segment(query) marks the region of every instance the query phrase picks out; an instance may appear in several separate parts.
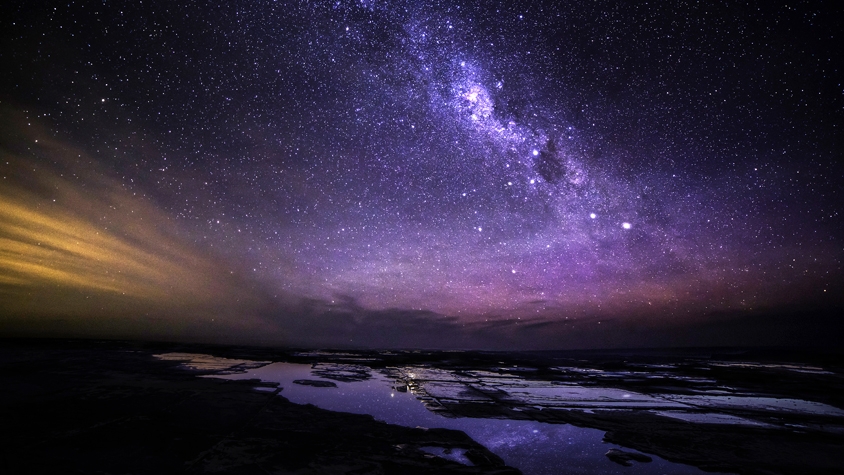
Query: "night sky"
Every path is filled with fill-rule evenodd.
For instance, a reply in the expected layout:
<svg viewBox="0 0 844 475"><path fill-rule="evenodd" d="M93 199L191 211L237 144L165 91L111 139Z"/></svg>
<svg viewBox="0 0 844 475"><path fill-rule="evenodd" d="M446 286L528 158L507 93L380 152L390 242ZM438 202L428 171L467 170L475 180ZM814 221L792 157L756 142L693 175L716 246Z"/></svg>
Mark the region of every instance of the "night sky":
<svg viewBox="0 0 844 475"><path fill-rule="evenodd" d="M3 2L0 24L0 334L158 339L307 346L412 347L518 349L830 343L839 337L844 306L844 140L844 80L841 25L844 9L838 2L623 2L295 1L145 2Z"/></svg>

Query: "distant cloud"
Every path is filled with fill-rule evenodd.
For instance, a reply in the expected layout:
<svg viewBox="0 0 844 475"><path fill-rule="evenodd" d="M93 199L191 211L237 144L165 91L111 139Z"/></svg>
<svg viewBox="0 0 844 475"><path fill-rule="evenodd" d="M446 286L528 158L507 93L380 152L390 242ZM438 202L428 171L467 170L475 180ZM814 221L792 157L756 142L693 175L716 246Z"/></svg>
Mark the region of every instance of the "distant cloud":
<svg viewBox="0 0 844 475"><path fill-rule="evenodd" d="M169 335L182 338L187 329L207 320L209 326L220 325L227 315L238 314L237 327L249 320L250 309L265 305L268 299L259 286L243 277L244 272L237 266L199 248L182 236L174 220L153 203L124 188L118 180L110 177L83 151L51 138L51 134L33 127L26 131L15 125L15 113L5 110L3 120L6 135L0 157L4 165L4 182L0 194L0 310L7 318L0 325L25 333L53 332L55 325L70 333L112 333L116 336ZM70 162L76 163L73 174L62 171ZM79 163L84 163L86 172L80 172Z"/></svg>

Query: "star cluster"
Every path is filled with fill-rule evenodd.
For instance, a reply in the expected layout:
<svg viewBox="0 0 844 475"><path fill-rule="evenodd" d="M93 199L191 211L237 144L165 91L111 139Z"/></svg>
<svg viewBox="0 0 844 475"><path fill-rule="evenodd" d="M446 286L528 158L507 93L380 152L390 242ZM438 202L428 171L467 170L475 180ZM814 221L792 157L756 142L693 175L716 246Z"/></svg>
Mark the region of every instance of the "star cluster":
<svg viewBox="0 0 844 475"><path fill-rule="evenodd" d="M487 334L499 326L533 324L536 332L561 333L571 321L689 321L715 314L767 311L810 303L825 308L841 305L842 224L841 145L844 108L837 7L819 3L651 2L398 2L335 1L14 3L4 7L0 77L6 127L3 179L24 187L49 166L80 178L113 180L124 194L154 207L157 224L171 229L163 247L174 238L219 264L218 272L242 275L269 300L258 313L290 330L289 315L298 315L301 334L328 314L367 315L386 328L405 328L406 320L448 322L449 332L468 325ZM20 267L2 264L11 296L29 281ZM58 160L44 144L46 140L82 151ZM48 189L25 203L35 210L55 198ZM83 225L107 227L122 216ZM453 339L468 346L482 341Z"/></svg>

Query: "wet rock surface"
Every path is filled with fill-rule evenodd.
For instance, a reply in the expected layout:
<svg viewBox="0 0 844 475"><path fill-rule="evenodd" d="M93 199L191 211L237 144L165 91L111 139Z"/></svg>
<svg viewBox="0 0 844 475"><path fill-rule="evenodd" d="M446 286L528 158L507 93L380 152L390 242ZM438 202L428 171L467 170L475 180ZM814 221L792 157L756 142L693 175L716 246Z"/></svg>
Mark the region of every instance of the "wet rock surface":
<svg viewBox="0 0 844 475"><path fill-rule="evenodd" d="M313 365L312 375L341 382L350 382L363 381L371 378L370 368L360 365L347 364L327 363L318 362Z"/></svg>
<svg viewBox="0 0 844 475"><path fill-rule="evenodd" d="M695 466L706 471L748 474L802 474L833 473L844 474L844 461L838 456L844 444L844 360L841 354L777 349L700 349L680 350L598 352L594 351L511 353L398 351L389 353L365 352L338 356L336 361L362 364L396 380L395 387L405 387L431 411L446 417L499 418L572 425L605 431L604 441L675 462ZM317 358L322 362L333 361L332 352L321 352ZM298 354L299 362L314 362L314 355Z"/></svg>
<svg viewBox="0 0 844 475"><path fill-rule="evenodd" d="M844 445L844 400L844 379L840 356L813 356L788 354L766 355L753 352L655 355L630 353L606 354L584 352L556 354L511 354L505 362L500 355L468 354L463 361L419 362L387 369L402 378L429 410L448 417L505 418L569 424L606 431L604 441L710 471L747 474L789 474L844 473L844 462L838 454ZM811 361L798 364L781 364L768 360L773 357Z"/></svg>
<svg viewBox="0 0 844 475"><path fill-rule="evenodd" d="M446 474L519 474L462 432L444 429L405 428L378 422L368 416L331 412L309 405L292 404L279 395L279 389L264 385L264 391L254 391L259 381L228 381L195 377L211 370L184 370L179 362L153 359L153 352L170 346L143 345L106 342L6 341L0 347L0 474L45 473L148 474L186 473L289 474L357 473ZM420 448L462 449L474 465L470 466L430 455Z"/></svg>

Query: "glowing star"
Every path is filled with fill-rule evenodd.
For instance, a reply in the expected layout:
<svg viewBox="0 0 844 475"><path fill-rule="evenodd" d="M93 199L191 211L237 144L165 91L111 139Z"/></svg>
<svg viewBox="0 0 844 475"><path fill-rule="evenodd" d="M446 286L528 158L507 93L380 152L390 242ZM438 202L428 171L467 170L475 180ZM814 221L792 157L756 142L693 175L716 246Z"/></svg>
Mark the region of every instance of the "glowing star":
<svg viewBox="0 0 844 475"><path fill-rule="evenodd" d="M630 223L626 222L622 223L622 228L627 229L631 229L632 225Z"/></svg>
<svg viewBox="0 0 844 475"><path fill-rule="evenodd" d="M591 219L596 219L597 215L594 213L590 213L590 215L589 215Z"/></svg>
<svg viewBox="0 0 844 475"><path fill-rule="evenodd" d="M533 155L535 156L539 155L539 151L535 149L532 152Z"/></svg>

